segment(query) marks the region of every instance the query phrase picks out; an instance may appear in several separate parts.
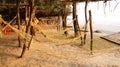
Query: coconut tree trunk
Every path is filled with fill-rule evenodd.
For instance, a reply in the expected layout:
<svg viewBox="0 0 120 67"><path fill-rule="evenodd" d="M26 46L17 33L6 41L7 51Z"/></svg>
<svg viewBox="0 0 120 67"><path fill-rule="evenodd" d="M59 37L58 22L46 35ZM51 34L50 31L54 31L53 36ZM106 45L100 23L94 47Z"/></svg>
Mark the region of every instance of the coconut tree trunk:
<svg viewBox="0 0 120 67"><path fill-rule="evenodd" d="M18 26L18 30L20 30L20 24L21 26L20 19L20 9L19 11L20 5L20 0L17 0L17 16ZM19 47L21 47L21 38L22 37L18 36Z"/></svg>
<svg viewBox="0 0 120 67"><path fill-rule="evenodd" d="M80 35L79 32L79 25L77 21L76 12L76 1L75 0L71 0L73 1L73 21L74 29L75 37L79 36Z"/></svg>

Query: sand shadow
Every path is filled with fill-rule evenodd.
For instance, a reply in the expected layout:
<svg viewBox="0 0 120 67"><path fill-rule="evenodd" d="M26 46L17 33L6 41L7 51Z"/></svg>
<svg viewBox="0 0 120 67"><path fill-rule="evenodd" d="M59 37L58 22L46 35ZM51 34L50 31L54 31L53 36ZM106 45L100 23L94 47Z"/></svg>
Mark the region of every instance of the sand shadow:
<svg viewBox="0 0 120 67"><path fill-rule="evenodd" d="M12 54L0 52L0 57L5 59L10 57L11 58L18 58L18 55L14 54Z"/></svg>

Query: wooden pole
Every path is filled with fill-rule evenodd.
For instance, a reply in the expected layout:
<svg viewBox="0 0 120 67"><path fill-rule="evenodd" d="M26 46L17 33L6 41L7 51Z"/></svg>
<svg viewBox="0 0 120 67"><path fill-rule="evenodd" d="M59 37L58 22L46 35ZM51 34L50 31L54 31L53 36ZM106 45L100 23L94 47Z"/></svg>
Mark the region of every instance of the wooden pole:
<svg viewBox="0 0 120 67"><path fill-rule="evenodd" d="M27 27L26 28L26 34L27 32L26 37L26 39L28 39L27 37L29 36L27 34L30 34L30 30L31 26L30 23L31 25L32 20L34 17L35 12L36 8L34 5L34 0L30 0L29 2L30 10L30 15ZM23 57L27 47L27 40L26 41L25 39L25 44L24 44L22 52L20 58L22 58Z"/></svg>
<svg viewBox="0 0 120 67"><path fill-rule="evenodd" d="M63 22L62 26L63 24L63 29L65 30L67 26L67 19L66 21L67 17L65 13L66 5L64 3L64 8L62 14ZM67 37L68 32L66 31L64 33Z"/></svg>
<svg viewBox="0 0 120 67"><path fill-rule="evenodd" d="M86 23L85 26L85 31L88 31L87 30L87 23L88 25L87 16L87 10L88 0L86 0L85 3L85 19ZM86 44L86 37L87 33L85 32L84 33L84 44Z"/></svg>
<svg viewBox="0 0 120 67"><path fill-rule="evenodd" d="M57 24L58 22L57 27L57 31L60 31L60 22L61 18L60 20L60 15L58 15L58 19Z"/></svg>
<svg viewBox="0 0 120 67"><path fill-rule="evenodd" d="M20 22L20 9L19 11L20 5L20 0L17 0L17 14L18 26L18 30L22 30L20 28L21 23ZM21 38L22 37L18 36L19 47L23 46L21 44Z"/></svg>
<svg viewBox="0 0 120 67"><path fill-rule="evenodd" d="M90 19L89 17L90 23L89 22L90 28L90 35L91 39L90 41L90 45L91 55L93 52L92 53L93 49L93 34L92 21L92 14L90 9L89 11L89 15Z"/></svg>
<svg viewBox="0 0 120 67"><path fill-rule="evenodd" d="M83 43L83 39L81 35L82 35L80 27L79 26L79 31L81 38L80 36L81 42L80 46L81 45L82 47ZM78 24L78 16L76 14L76 18Z"/></svg>
<svg viewBox="0 0 120 67"><path fill-rule="evenodd" d="M31 30L29 31L32 33L30 33L32 37L31 38L29 43L28 44L28 50L29 50L31 43L33 39L33 36L35 36L35 30L33 26L31 26Z"/></svg>
<svg viewBox="0 0 120 67"><path fill-rule="evenodd" d="M79 28L79 25L77 21L76 14L76 1L75 0L71 0L73 1L73 23L74 27L75 37L79 36L80 35L79 30L80 32Z"/></svg>

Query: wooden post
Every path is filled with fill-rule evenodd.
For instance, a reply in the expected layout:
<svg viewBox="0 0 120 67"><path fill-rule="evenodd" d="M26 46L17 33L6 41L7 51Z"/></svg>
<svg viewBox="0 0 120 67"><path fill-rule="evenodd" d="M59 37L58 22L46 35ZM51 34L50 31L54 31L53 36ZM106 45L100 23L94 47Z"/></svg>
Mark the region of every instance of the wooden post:
<svg viewBox="0 0 120 67"><path fill-rule="evenodd" d="M66 21L67 17L65 13L66 5L64 3L64 8L62 13L63 25L62 23L63 27L64 31L65 30L67 26L67 19ZM67 37L68 32L66 31L64 33Z"/></svg>
<svg viewBox="0 0 120 67"><path fill-rule="evenodd" d="M71 0L73 1L73 23L74 27L75 37L79 36L80 35L79 30L79 25L77 21L76 14L76 1L75 0Z"/></svg>
<svg viewBox="0 0 120 67"><path fill-rule="evenodd" d="M30 30L31 26L30 24L31 24L33 18L34 18L36 7L34 5L34 0L30 0L29 2L30 10L30 15L27 27L26 28L26 33L27 33L26 36L25 43L23 47L23 48L20 58L22 58L26 50L27 46L27 40L28 36L27 34L29 34L30 34Z"/></svg>
<svg viewBox="0 0 120 67"><path fill-rule="evenodd" d="M90 35L91 39L90 41L90 45L91 55L93 52L92 53L93 49L93 34L92 21L92 17L91 10L89 10L89 15L90 19L89 17L90 22L89 26L90 24Z"/></svg>
<svg viewBox="0 0 120 67"><path fill-rule="evenodd" d="M60 15L58 15L57 27L57 31L60 31Z"/></svg>
<svg viewBox="0 0 120 67"><path fill-rule="evenodd" d="M20 22L20 9L19 11L20 5L20 0L17 0L17 14L18 26L18 30L22 30L20 28L21 23ZM19 47L23 46L21 44L21 38L22 37L18 36Z"/></svg>
<svg viewBox="0 0 120 67"><path fill-rule="evenodd" d="M80 27L79 28L79 33L81 37L80 36L81 42L80 46L81 45L82 47L83 43L83 39L81 35L82 35ZM76 21L78 24L78 16L76 14Z"/></svg>
<svg viewBox="0 0 120 67"><path fill-rule="evenodd" d="M86 23L85 26L85 30L86 32L87 31L87 27L88 23L87 18L87 10L88 0L86 0L85 3L85 19ZM86 44L86 37L87 33L85 32L84 31L84 44Z"/></svg>
<svg viewBox="0 0 120 67"><path fill-rule="evenodd" d="M33 26L32 25L30 31L31 37L30 42L28 44L28 50L29 50L31 43L33 39L33 36L35 36L35 30Z"/></svg>

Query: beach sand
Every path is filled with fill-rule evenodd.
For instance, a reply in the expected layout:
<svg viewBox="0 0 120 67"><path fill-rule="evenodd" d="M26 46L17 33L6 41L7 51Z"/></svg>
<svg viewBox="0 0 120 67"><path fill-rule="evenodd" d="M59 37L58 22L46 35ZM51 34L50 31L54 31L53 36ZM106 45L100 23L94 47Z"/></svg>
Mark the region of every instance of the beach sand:
<svg viewBox="0 0 120 67"><path fill-rule="evenodd" d="M94 33L94 40L93 51L93 55L90 54L90 37L88 32L87 39L87 44L83 46L80 46L80 39L77 39L76 41L68 43L60 44L56 43L58 42L53 42L50 40L44 37L41 33L37 32L36 35L33 40L31 45L30 50L26 50L26 52L23 58L17 58L20 56L22 49L23 48L18 47L17 35L13 32L12 32L8 35L4 35L2 39L0 39L0 67L120 67L120 46L109 42L102 39L99 37L105 35L102 33ZM65 38L65 36L63 35L58 35L55 37L54 31L50 30L47 32L51 35L53 35L54 33L54 37L57 38ZM71 37L70 33L69 35L69 36Z"/></svg>

